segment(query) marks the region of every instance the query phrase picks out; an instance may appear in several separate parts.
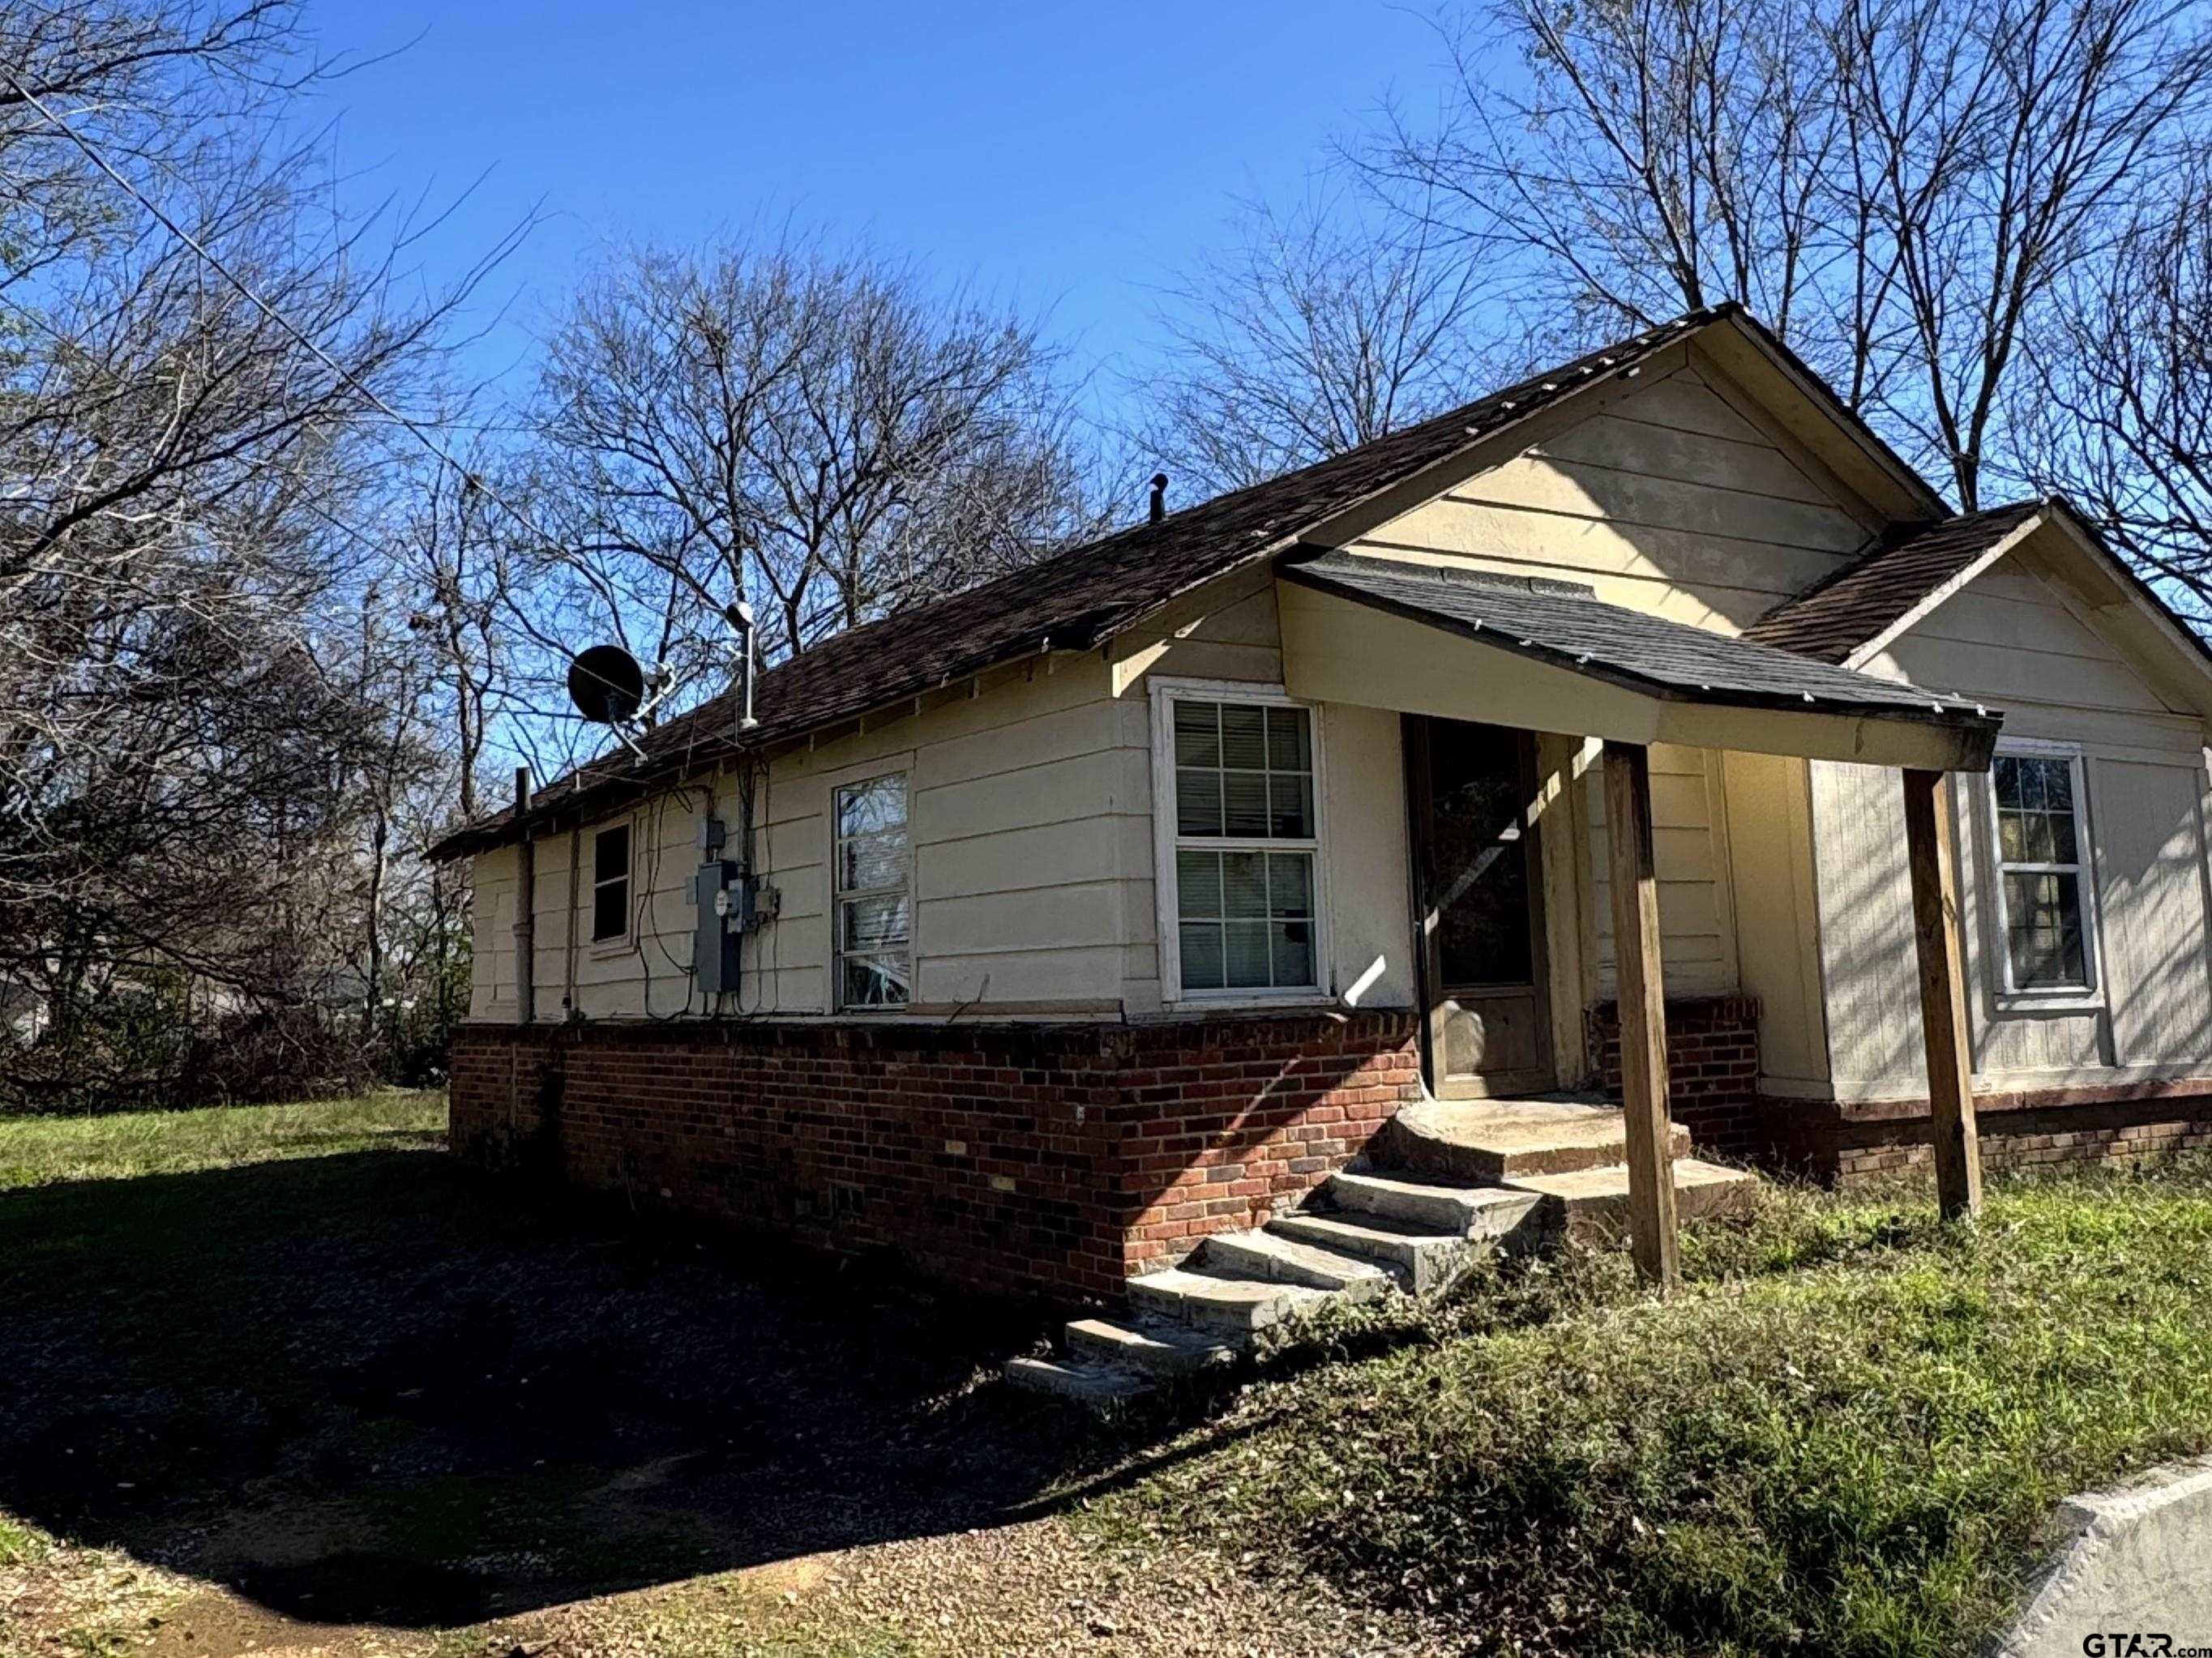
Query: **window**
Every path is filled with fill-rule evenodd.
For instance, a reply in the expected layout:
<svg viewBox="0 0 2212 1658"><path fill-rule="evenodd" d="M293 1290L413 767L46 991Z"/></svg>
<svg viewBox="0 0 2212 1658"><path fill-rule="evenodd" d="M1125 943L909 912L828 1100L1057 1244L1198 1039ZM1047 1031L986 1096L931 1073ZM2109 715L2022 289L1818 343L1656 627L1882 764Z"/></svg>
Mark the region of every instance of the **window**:
<svg viewBox="0 0 2212 1658"><path fill-rule="evenodd" d="M2081 763L2076 752L2040 750L1999 752L1991 769L2003 988L2011 993L2088 992L2095 987L2095 966L2088 880Z"/></svg>
<svg viewBox="0 0 2212 1658"><path fill-rule="evenodd" d="M1162 850L1173 872L1163 894L1163 926L1172 933L1172 958L1167 968L1169 996L1254 996L1317 991L1321 984L1316 770L1312 712L1278 696L1207 696L1179 690L1161 695L1161 769L1167 774L1167 797L1155 801L1163 820Z"/></svg>
<svg viewBox="0 0 2212 1658"><path fill-rule="evenodd" d="M626 824L600 830L593 839L592 941L596 943L625 939L629 933L631 842L630 828Z"/></svg>
<svg viewBox="0 0 2212 1658"><path fill-rule="evenodd" d="M895 774L840 787L835 791L835 964L836 1004L841 1009L904 1006L911 999L911 879L907 779Z"/></svg>

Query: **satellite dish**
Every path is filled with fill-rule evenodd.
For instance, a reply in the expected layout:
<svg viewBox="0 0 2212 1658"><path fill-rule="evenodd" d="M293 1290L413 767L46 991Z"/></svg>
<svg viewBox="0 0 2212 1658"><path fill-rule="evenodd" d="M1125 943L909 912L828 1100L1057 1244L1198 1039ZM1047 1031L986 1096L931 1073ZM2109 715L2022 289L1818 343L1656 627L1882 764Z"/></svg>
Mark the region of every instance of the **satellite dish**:
<svg viewBox="0 0 2212 1658"><path fill-rule="evenodd" d="M627 652L615 645L599 645L586 649L573 659L567 677L568 691L578 712L587 720L618 726L634 717L644 699L644 677L638 662Z"/></svg>

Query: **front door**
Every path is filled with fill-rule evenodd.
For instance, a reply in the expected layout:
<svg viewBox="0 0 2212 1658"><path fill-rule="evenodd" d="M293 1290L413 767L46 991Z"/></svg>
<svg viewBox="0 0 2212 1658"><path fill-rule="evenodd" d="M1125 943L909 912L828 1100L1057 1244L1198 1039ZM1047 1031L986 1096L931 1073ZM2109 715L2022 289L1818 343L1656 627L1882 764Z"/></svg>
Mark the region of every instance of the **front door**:
<svg viewBox="0 0 2212 1658"><path fill-rule="evenodd" d="M1430 1086L1439 1097L1481 1097L1548 1088L1553 1083L1534 811L1537 779L1534 735L1514 728L1407 715L1406 724L1419 920L1429 1013Z"/></svg>

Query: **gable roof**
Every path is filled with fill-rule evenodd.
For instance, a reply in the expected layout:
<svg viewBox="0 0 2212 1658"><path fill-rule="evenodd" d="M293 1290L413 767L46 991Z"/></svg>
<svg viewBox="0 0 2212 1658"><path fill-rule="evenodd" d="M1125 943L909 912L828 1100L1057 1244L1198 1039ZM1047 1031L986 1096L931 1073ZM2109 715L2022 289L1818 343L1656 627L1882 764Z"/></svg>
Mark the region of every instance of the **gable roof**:
<svg viewBox="0 0 2212 1658"><path fill-rule="evenodd" d="M1744 631L1744 638L1832 665L1850 663L1887 640L1902 623L1963 576L1969 578L2044 513L2045 502L2028 501L1958 516L1931 525L1903 527L1868 552L1769 611Z"/></svg>
<svg viewBox="0 0 2212 1658"><path fill-rule="evenodd" d="M1863 665L1995 564L2033 540L2036 564L2075 589L2087 603L2086 622L2106 635L2136 665L2164 664L2164 684L2185 705L2212 721L2212 645L2108 544L2100 531L2063 497L2012 503L1904 531L1794 598L1784 601L1745 630L1746 638L1853 669Z"/></svg>
<svg viewBox="0 0 2212 1658"><path fill-rule="evenodd" d="M669 778L737 751L757 750L942 687L998 664L1049 649L1091 649L1174 598L1250 561L1285 549L1317 525L1582 391L1622 374L1741 308L1731 304L1699 310L1316 464L1107 536L966 591L835 635L760 674L755 694L756 727L739 734L732 696L718 695L641 735L641 757L617 753L576 768L533 793L520 820L511 808L459 828L430 848L433 859L453 859L517 838L561 813L603 814Z"/></svg>

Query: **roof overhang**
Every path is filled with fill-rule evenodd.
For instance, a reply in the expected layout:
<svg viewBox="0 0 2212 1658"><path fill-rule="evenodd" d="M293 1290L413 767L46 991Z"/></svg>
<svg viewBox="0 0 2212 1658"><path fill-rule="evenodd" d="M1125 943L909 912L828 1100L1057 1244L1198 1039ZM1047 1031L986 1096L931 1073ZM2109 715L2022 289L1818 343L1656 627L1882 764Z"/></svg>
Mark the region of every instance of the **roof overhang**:
<svg viewBox="0 0 2212 1658"><path fill-rule="evenodd" d="M2212 724L2212 650L2066 501L2053 500L1915 603L1902 616L1851 650L1844 665L1855 670L1865 666L1980 576L2006 558L2073 593L2090 626L2103 633L2178 703Z"/></svg>
<svg viewBox="0 0 2212 1658"><path fill-rule="evenodd" d="M1577 604L1633 621L1641 635L1680 629L1705 657L1741 653L1742 683L1713 687L1683 684L1522 629L1508 600L1478 604L1504 613L1504 627L1449 612L1381 582L1364 591L1312 566L1285 565L1279 571L1277 592L1286 687L1294 696L1628 743L1673 744L1929 770L1987 770L2001 717L1955 701L1939 705L1908 688L1804 661L1809 683L1835 674L1838 695L1753 683L1773 652L1583 598Z"/></svg>

